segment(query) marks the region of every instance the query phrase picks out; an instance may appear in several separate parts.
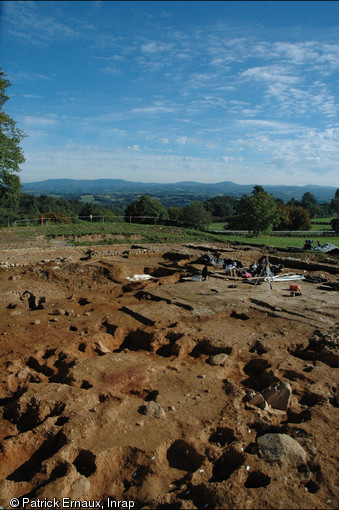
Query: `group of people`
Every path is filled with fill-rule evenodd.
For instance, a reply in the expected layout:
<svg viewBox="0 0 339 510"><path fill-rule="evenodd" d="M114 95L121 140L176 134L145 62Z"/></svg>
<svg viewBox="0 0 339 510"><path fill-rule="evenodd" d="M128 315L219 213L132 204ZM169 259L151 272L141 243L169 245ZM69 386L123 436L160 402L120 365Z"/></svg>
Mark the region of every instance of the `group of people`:
<svg viewBox="0 0 339 510"><path fill-rule="evenodd" d="M225 260L223 267L225 274L234 278L249 278L261 276L265 273L267 264L267 260L266 256L262 256L259 260L254 262L250 264L249 268L244 268L240 262L238 261ZM276 265L268 263L270 271L273 275L281 271L281 266ZM204 282L209 274L207 265L205 265L202 271L201 277Z"/></svg>
<svg viewBox="0 0 339 510"><path fill-rule="evenodd" d="M313 244L313 240L307 239L306 239L304 243L303 249L306 250L311 250L316 249L324 247L323 246L319 241L318 239L317 242L317 247L314 248Z"/></svg>

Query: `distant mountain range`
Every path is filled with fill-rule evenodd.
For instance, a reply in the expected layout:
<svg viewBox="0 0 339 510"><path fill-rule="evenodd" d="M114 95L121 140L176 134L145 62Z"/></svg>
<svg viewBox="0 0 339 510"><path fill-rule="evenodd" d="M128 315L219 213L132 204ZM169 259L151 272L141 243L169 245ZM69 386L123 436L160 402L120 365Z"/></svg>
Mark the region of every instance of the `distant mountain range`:
<svg viewBox="0 0 339 510"><path fill-rule="evenodd" d="M253 184L246 184L242 185L229 181L210 184L187 181L166 184L160 183L147 183L127 181L118 179L77 180L72 179L51 179L43 181L28 183L23 183L22 187L25 193L35 194L60 195L66 198L68 196L93 194L102 195L107 195L129 193L133 193L148 194L152 196L167 194L188 194L209 196L224 195L228 195L240 197L244 194L249 193L253 190ZM335 194L337 187L325 186L307 185L303 186L263 185L265 191L271 194L276 198L280 198L286 202L293 198L300 200L305 192L311 192L316 198L318 202L327 202L331 201Z"/></svg>

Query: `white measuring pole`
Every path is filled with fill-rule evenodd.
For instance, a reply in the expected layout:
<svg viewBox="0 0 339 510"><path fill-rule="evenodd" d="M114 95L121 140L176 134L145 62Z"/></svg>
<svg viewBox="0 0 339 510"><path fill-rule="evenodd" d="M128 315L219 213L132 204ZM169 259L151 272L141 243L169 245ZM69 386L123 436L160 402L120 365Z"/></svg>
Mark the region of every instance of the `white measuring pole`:
<svg viewBox="0 0 339 510"><path fill-rule="evenodd" d="M266 259L266 269L267 279L269 290L269 295L271 296L272 291L272 287L273 279L271 276L271 272L270 271L268 257Z"/></svg>

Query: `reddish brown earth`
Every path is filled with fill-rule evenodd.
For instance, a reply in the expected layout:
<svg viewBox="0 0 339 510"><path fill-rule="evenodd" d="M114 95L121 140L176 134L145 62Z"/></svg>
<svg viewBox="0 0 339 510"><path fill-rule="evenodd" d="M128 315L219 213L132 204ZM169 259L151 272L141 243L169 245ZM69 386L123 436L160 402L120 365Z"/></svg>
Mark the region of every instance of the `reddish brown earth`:
<svg viewBox="0 0 339 510"><path fill-rule="evenodd" d="M25 246L3 243L0 252L0 356L0 505L8 509L11 498L29 498L31 508L37 501L67 498L84 502L100 500L103 508L109 507L107 501L133 501L136 508L337 508L338 338L338 292L314 283L300 281L302 295L290 297L289 283L276 283L270 297L267 283L255 286L225 278L220 269L210 268L213 273L206 282L181 279L204 267L194 262L209 249L212 253L217 248L222 256L241 260L245 266L262 255L261 250L196 246L95 247L93 256L86 261L85 249L56 244L49 246L38 240ZM258 438L271 433L284 434L295 440L291 457L286 455L277 460L267 460L258 446ZM275 382L289 383L292 393L286 408L282 409L248 400ZM335 259L330 264L310 273L337 282ZM145 282L129 282L126 278L135 274L151 274L153 278ZM221 365L213 365L210 357L221 352ZM285 272L298 273L285 262Z"/></svg>

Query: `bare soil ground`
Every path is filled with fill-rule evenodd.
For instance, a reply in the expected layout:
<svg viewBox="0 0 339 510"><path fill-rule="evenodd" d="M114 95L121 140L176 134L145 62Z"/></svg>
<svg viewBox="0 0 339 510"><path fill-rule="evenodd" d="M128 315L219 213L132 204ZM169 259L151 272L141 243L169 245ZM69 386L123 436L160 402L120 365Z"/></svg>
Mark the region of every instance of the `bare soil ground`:
<svg viewBox="0 0 339 510"><path fill-rule="evenodd" d="M259 250L214 246L175 245L95 247L91 256L86 255L87 248L74 248L61 243L47 244L39 239L22 244L8 238L0 245L0 505L8 509L11 498L27 498L31 501L68 498L81 501L100 500L103 508L109 508L109 500L133 501L136 508L247 508L338 508L337 463L338 379L338 292L322 284L300 281L302 295L291 297L288 282L276 283L270 297L267 282L256 286L226 278L220 269L210 268L212 274L205 282L190 277L204 267L195 261L208 250L242 261L244 267L264 253ZM270 460L259 447L258 439L268 434L285 434L298 443L304 451L296 461L297 447ZM280 381L292 389L287 404L281 409L260 399L266 388ZM338 264L329 257L329 263L318 270L304 273L336 283ZM151 280L134 282L126 279L136 274L150 274ZM286 258L284 272L301 272L290 268Z"/></svg>

